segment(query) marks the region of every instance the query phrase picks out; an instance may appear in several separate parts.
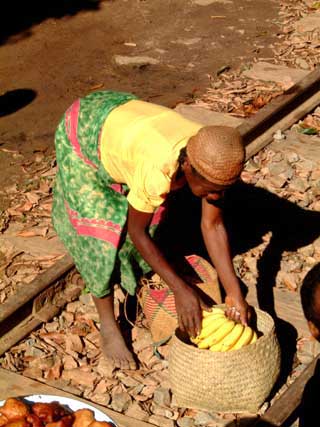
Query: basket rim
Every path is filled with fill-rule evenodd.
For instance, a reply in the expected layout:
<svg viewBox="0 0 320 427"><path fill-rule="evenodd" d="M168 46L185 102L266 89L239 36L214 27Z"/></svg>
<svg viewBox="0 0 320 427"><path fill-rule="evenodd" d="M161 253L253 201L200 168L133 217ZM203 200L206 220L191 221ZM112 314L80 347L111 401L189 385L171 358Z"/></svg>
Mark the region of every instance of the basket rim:
<svg viewBox="0 0 320 427"><path fill-rule="evenodd" d="M182 340L179 336L179 327L177 327L174 332L172 338L176 339L179 343L181 345L188 351L192 351L195 353L199 353L199 351L202 351L204 355L207 354L205 357L210 357L213 355L217 357L221 357L227 353L225 352L208 352L207 349L201 349L191 343L187 343ZM270 321L271 325L270 329L265 333L257 339L255 343L250 344L250 348L253 348L265 341L269 339L269 337L275 333L275 324L273 319L271 315L265 311L255 307L253 308L259 313L264 316ZM249 346L244 346L240 348L229 352L226 352L229 354L233 354L241 352L247 352ZM218 304L213 307L226 308L226 304Z"/></svg>

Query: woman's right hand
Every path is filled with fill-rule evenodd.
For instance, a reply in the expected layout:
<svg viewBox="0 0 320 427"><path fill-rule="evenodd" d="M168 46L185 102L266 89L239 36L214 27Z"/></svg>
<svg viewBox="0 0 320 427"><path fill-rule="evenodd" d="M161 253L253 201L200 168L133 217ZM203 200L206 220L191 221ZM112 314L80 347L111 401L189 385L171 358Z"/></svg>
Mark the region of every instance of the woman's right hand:
<svg viewBox="0 0 320 427"><path fill-rule="evenodd" d="M227 307L226 310L226 315L233 320L238 321L247 326L250 321L251 315L251 308L246 301L242 296L238 298L233 297L229 296L226 296L225 301Z"/></svg>
<svg viewBox="0 0 320 427"><path fill-rule="evenodd" d="M198 335L201 330L202 314L202 309L209 309L202 301L196 292L192 288L186 285L174 291L176 309L178 318L179 328L184 332L188 333L190 337L194 337Z"/></svg>

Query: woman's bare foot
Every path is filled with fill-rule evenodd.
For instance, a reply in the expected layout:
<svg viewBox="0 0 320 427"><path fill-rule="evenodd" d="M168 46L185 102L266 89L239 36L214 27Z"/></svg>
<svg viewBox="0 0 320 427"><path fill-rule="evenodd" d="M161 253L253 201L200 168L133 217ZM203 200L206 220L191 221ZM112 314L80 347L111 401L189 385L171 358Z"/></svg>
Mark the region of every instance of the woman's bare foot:
<svg viewBox="0 0 320 427"><path fill-rule="evenodd" d="M115 368L124 369L122 370L128 369L135 370L137 367L132 353L128 349L125 342L120 330L118 328L106 329L101 324L100 337L101 349L104 356Z"/></svg>
<svg viewBox="0 0 320 427"><path fill-rule="evenodd" d="M137 367L133 355L127 347L118 324L114 317L113 304L113 295L111 294L101 298L93 297L100 319L100 337L101 349L104 356L112 365L114 368L127 369L136 369Z"/></svg>

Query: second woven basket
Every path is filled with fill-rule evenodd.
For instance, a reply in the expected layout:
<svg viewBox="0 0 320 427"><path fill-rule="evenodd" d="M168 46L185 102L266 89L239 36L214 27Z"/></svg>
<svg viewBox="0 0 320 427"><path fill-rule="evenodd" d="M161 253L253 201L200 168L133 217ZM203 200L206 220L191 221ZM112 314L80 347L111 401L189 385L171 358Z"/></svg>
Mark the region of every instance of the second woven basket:
<svg viewBox="0 0 320 427"><path fill-rule="evenodd" d="M173 334L178 324L174 295L170 288L161 280L159 276L154 275L158 277L156 281L143 279L140 282L141 287L138 296L138 301L147 320L148 324L154 343L159 344L167 341ZM210 299L216 303L221 303L221 296L217 273L211 264L203 258L197 255L191 255L186 257L187 262L194 272L200 279L194 282L194 288L201 292L202 295L207 295Z"/></svg>

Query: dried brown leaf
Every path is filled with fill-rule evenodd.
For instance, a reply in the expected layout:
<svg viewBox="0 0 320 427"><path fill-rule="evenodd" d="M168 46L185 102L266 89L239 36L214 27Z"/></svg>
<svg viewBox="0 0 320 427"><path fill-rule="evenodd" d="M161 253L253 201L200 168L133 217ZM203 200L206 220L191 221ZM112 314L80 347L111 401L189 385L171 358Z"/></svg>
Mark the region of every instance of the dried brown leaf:
<svg viewBox="0 0 320 427"><path fill-rule="evenodd" d="M43 373L41 369L38 367L28 367L30 368L26 368L23 372L23 375L30 378L36 379L40 379L43 377Z"/></svg>
<svg viewBox="0 0 320 427"><path fill-rule="evenodd" d="M61 359L58 357L56 357L54 364L45 374L45 378L48 380L55 380L60 378L62 370L62 366L63 367Z"/></svg>
<svg viewBox="0 0 320 427"><path fill-rule="evenodd" d="M40 196L34 191L30 192L25 193L26 198L27 196L28 201L34 205L37 205L40 199Z"/></svg>
<svg viewBox="0 0 320 427"><path fill-rule="evenodd" d="M70 333L73 334L77 335L80 337L84 337L88 334L90 330L88 325L84 323L80 323L82 324L77 324L72 326L70 329Z"/></svg>
<svg viewBox="0 0 320 427"><path fill-rule="evenodd" d="M54 167L49 170L46 169L46 171L42 173L41 172L41 177L48 177L56 175L57 170L57 166Z"/></svg>
<svg viewBox="0 0 320 427"><path fill-rule="evenodd" d="M46 180L41 180L40 183L39 187L38 192L44 195L46 195L50 193L51 188L51 184Z"/></svg>
<svg viewBox="0 0 320 427"><path fill-rule="evenodd" d="M154 392L159 386L159 384L155 385L149 385L144 387L141 392L141 395L146 396L149 398L151 398L153 396Z"/></svg>
<svg viewBox="0 0 320 427"><path fill-rule="evenodd" d="M70 355L66 354L68 355L64 355L62 361L63 359L63 368L67 370L71 370L79 367L78 363L76 359Z"/></svg>
<svg viewBox="0 0 320 427"><path fill-rule="evenodd" d="M151 397L143 395L139 394L141 395L138 395L134 396L134 399L139 402L143 402L148 400Z"/></svg>
<svg viewBox="0 0 320 427"><path fill-rule="evenodd" d="M7 153L16 154L20 154L20 152L16 150L7 149L5 148L1 148L0 150Z"/></svg>
<svg viewBox="0 0 320 427"><path fill-rule="evenodd" d="M43 228L38 227L40 228L35 228L28 230L23 230L17 233L16 236L23 237L31 237L38 236L45 237L48 231L48 227L41 227Z"/></svg>
<svg viewBox="0 0 320 427"><path fill-rule="evenodd" d="M66 336L66 351L71 352L82 353L84 347L81 339L78 335L70 333L67 333Z"/></svg>
<svg viewBox="0 0 320 427"><path fill-rule="evenodd" d="M102 394L106 393L108 389L106 380L105 379L101 379L97 384L94 390L94 393L101 394Z"/></svg>
<svg viewBox="0 0 320 427"><path fill-rule="evenodd" d="M64 332L49 332L47 333L41 333L40 335L43 340L48 343L52 345L58 344L60 347L60 345L64 345L66 340L66 336Z"/></svg>
<svg viewBox="0 0 320 427"><path fill-rule="evenodd" d="M84 371L84 370L80 368L75 368L77 369L65 370L64 370L62 374L62 378L65 380L69 380L76 384L86 386L90 389L92 389L94 385L98 380L99 378L97 374L93 372Z"/></svg>

